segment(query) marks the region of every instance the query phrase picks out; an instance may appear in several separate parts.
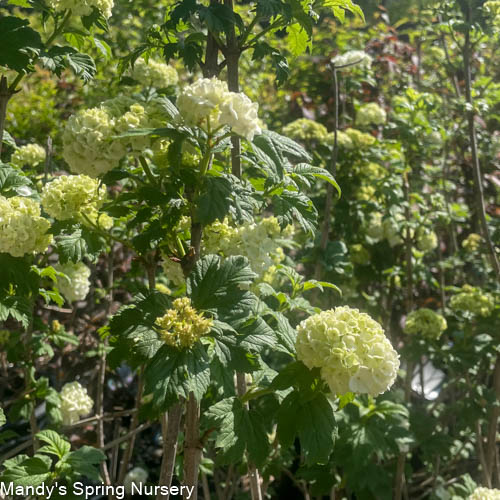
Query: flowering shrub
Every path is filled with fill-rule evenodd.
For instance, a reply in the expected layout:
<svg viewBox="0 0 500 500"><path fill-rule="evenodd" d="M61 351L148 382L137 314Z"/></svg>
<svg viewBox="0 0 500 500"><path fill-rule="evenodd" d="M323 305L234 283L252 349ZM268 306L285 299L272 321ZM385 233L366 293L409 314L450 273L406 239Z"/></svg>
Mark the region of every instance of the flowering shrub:
<svg viewBox="0 0 500 500"><path fill-rule="evenodd" d="M87 16L91 14L94 7L107 19L111 16L114 4L113 0L76 0L78 1L70 0L49 0L47 4L57 12L62 12L67 10L71 10L72 14L76 16Z"/></svg>
<svg viewBox="0 0 500 500"><path fill-rule="evenodd" d="M353 66L354 68L358 68L369 69L372 63L372 59L366 52L359 50L352 50L336 56L332 59L332 63L336 66Z"/></svg>
<svg viewBox="0 0 500 500"><path fill-rule="evenodd" d="M467 252L472 253L476 252L480 249L482 241L482 237L478 234L476 233L470 233L462 242L462 246Z"/></svg>
<svg viewBox="0 0 500 500"><path fill-rule="evenodd" d="M479 487L474 490L474 492L470 495L468 500L500 500L500 489L491 489L483 487Z"/></svg>
<svg viewBox="0 0 500 500"><path fill-rule="evenodd" d="M418 230L417 233L416 240L417 248L421 251L425 253L429 252L437 248L438 242L437 236L434 231L424 230Z"/></svg>
<svg viewBox="0 0 500 500"><path fill-rule="evenodd" d="M93 401L89 396L86 389L78 382L75 381L64 385L59 395L60 397L60 408L64 425L71 425L78 422L79 418L87 415L92 411Z"/></svg>
<svg viewBox="0 0 500 500"><path fill-rule="evenodd" d="M385 336L381 325L366 314L346 306L322 312L311 316L299 324L297 331L297 357L309 368L321 368L321 373L333 394L344 394L348 392L365 393L375 396L388 390L395 381L399 364L399 357L389 341Z"/></svg>
<svg viewBox="0 0 500 500"><path fill-rule="evenodd" d="M203 336L209 333L213 323L211 319L204 317L202 313L197 312L192 306L189 297L175 299L172 304L173 307L167 311L164 315L156 320L156 324L159 329L161 339L167 344L180 349L190 348Z"/></svg>
<svg viewBox="0 0 500 500"><path fill-rule="evenodd" d="M44 162L46 158L46 153L45 149L37 144L29 144L20 147L12 154L11 163L16 166L21 168L27 165L32 167Z"/></svg>
<svg viewBox="0 0 500 500"><path fill-rule="evenodd" d="M447 325L446 319L441 315L427 308L422 308L412 312L407 316L404 329L404 332L408 334L421 336L428 339L437 340L446 329Z"/></svg>
<svg viewBox="0 0 500 500"><path fill-rule="evenodd" d="M357 124L361 126L374 125L381 125L385 123L387 116L385 110L375 103L369 103L363 105L359 108L356 116Z"/></svg>
<svg viewBox="0 0 500 500"><path fill-rule="evenodd" d="M313 120L301 118L287 124L283 129L284 134L294 139L302 141L312 141L323 142L327 141L328 135L327 129L321 124ZM340 142L338 137L336 141Z"/></svg>
<svg viewBox="0 0 500 500"><path fill-rule="evenodd" d="M5 252L15 257L21 257L27 254L38 252L44 252L52 241L52 235L47 233L50 226L49 221L40 216L40 205L32 199L17 196L10 198L6 198L0 195L0 252Z"/></svg>

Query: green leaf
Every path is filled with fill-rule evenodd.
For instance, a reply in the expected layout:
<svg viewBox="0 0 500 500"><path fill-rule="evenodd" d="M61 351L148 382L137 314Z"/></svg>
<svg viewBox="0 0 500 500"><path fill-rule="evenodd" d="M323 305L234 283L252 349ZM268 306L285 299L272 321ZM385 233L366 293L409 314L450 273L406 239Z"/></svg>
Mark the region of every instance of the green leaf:
<svg viewBox="0 0 500 500"><path fill-rule="evenodd" d="M318 213L312 202L308 197L301 193L293 191L284 191L281 195L272 197L272 201L274 206L274 212L282 229L297 220L303 229L303 230L312 234L315 232Z"/></svg>
<svg viewBox="0 0 500 500"><path fill-rule="evenodd" d="M48 480L51 474L50 473L51 462L50 458L43 455L36 455L33 457L28 457L25 455L19 455L13 459L7 460L2 465L6 468L0 476L0 483L12 483L14 487L19 486L37 486Z"/></svg>
<svg viewBox="0 0 500 500"><path fill-rule="evenodd" d="M38 451L48 454L56 455L59 459L63 459L70 451L71 447L70 443L56 432L55 431L46 429L41 431L36 434L36 437L41 441L42 441L48 444L44 446Z"/></svg>
<svg viewBox="0 0 500 500"><path fill-rule="evenodd" d="M283 446L288 447L292 444L295 436L299 437L306 464L326 463L333 450L336 428L336 424L332 406L323 393L317 392L312 399L303 397L299 392L293 391L283 401L278 412L278 436Z"/></svg>
<svg viewBox="0 0 500 500"><path fill-rule="evenodd" d="M0 52L0 66L5 66L16 71L21 72L27 70L33 58L37 56L43 45L41 38L38 32L28 27L30 21L12 16L0 17L0 47L2 48Z"/></svg>
<svg viewBox="0 0 500 500"><path fill-rule="evenodd" d="M305 163L302 163L295 166L289 170L289 174L292 178L296 177L311 178L319 178L329 183L336 189L339 196L341 196L341 191L340 187L331 173L327 170L323 168L319 167L315 167Z"/></svg>
<svg viewBox="0 0 500 500"><path fill-rule="evenodd" d="M7 145L14 149L17 149L17 147L16 143L14 139L6 129L5 131L4 129L3 134L2 142Z"/></svg>
<svg viewBox="0 0 500 500"><path fill-rule="evenodd" d="M205 225L211 224L217 220L223 221L229 211L231 206L232 184L228 178L224 177L216 177L207 175L204 180L200 195L198 199L196 214L196 220Z"/></svg>
<svg viewBox="0 0 500 500"><path fill-rule="evenodd" d="M81 448L66 455L64 462L70 465L77 475L83 476L95 481L100 481L100 476L99 467L100 463L106 459L105 454L99 449L89 446L82 446Z"/></svg>
<svg viewBox="0 0 500 500"><path fill-rule="evenodd" d="M104 248L103 241L94 233L85 228L79 228L74 230L72 234L61 234L56 237L56 246L59 257L59 261L63 264L69 261L76 263L81 261L85 257L95 260Z"/></svg>
<svg viewBox="0 0 500 500"><path fill-rule="evenodd" d="M63 70L67 68L72 70L75 75L83 79L85 83L91 80L94 76L96 72L95 64L93 60L89 55L78 52L75 48L67 46L53 46L40 59L41 63L48 69L57 75L60 76Z"/></svg>
<svg viewBox="0 0 500 500"><path fill-rule="evenodd" d="M30 299L24 296L11 295L6 297L0 298L0 321L5 321L10 317L18 321L26 328L27 328L31 320L33 311L32 303Z"/></svg>
<svg viewBox="0 0 500 500"><path fill-rule="evenodd" d="M0 407L0 427L2 427L6 422L6 418L4 413L3 408Z"/></svg>
<svg viewBox="0 0 500 500"><path fill-rule="evenodd" d="M250 267L247 258L240 256L232 256L225 259L215 255L207 255L198 261L187 279L187 293L190 297L195 307L200 310L221 307L231 307L235 302L235 296L239 300L241 297L239 286L251 283L256 276Z"/></svg>
<svg viewBox="0 0 500 500"><path fill-rule="evenodd" d="M340 20L343 21L344 17L343 11L347 10L351 12L359 17L364 21L365 20L363 12L361 8L350 0L324 0L320 3L323 7L330 8L335 16Z"/></svg>
<svg viewBox="0 0 500 500"><path fill-rule="evenodd" d="M5 164L0 164L0 194L6 197L15 196L13 195L29 196L34 192L33 185L29 178L24 175L20 171Z"/></svg>
<svg viewBox="0 0 500 500"><path fill-rule="evenodd" d="M187 398L192 391L196 399L201 400L210 383L210 373L208 357L202 345L198 343L191 349L180 350L164 344L158 351L152 360L147 363L145 371L145 393L152 393L155 407L165 411L181 397Z"/></svg>
<svg viewBox="0 0 500 500"><path fill-rule="evenodd" d="M290 51L293 56L296 57L306 52L307 48L311 49L311 41L310 37L305 29L298 23L290 24L286 29L288 34L287 43L288 41L287 47Z"/></svg>

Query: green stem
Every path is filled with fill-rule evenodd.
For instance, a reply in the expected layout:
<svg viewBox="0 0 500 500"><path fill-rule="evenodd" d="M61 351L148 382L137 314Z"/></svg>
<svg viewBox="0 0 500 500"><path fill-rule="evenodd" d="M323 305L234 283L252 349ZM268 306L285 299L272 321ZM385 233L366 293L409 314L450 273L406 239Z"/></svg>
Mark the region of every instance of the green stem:
<svg viewBox="0 0 500 500"><path fill-rule="evenodd" d="M240 402L245 403L253 399L259 398L259 397L275 393L274 389L268 388L267 388L259 390L255 391L256 390L250 390L240 397Z"/></svg>
<svg viewBox="0 0 500 500"><path fill-rule="evenodd" d="M140 157L139 155L139 160L144 171L149 181L155 186L157 186L157 181L152 172L145 158L141 155Z"/></svg>

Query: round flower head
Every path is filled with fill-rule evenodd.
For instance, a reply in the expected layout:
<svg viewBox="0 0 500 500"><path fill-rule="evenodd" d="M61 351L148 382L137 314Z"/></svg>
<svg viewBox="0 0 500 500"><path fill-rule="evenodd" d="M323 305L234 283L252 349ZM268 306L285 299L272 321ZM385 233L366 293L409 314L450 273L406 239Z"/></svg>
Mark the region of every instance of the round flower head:
<svg viewBox="0 0 500 500"><path fill-rule="evenodd" d="M150 57L147 62L142 58L140 58L135 61L132 71L131 76L143 85L152 86L159 89L178 84L178 75L176 70L172 66L155 60Z"/></svg>
<svg viewBox="0 0 500 500"><path fill-rule="evenodd" d="M404 332L411 335L418 335L428 339L432 339L437 340L446 329L447 325L446 319L441 315L427 308L422 308L412 312L407 316L405 325Z"/></svg>
<svg viewBox="0 0 500 500"><path fill-rule="evenodd" d="M181 114L186 122L192 125L197 125L209 116L212 127L219 126L219 121L220 111L219 107L223 102L229 93L227 83L214 77L210 79L206 78L197 80L196 82L183 88L177 100L177 106Z"/></svg>
<svg viewBox="0 0 500 500"><path fill-rule="evenodd" d="M161 317L156 320L156 324L160 331L160 338L167 344L179 349L190 348L203 336L209 333L213 323L212 319L204 317L202 313L198 313L192 306L189 298L185 297L174 300L171 308Z"/></svg>
<svg viewBox="0 0 500 500"><path fill-rule="evenodd" d="M41 196L41 202L44 209L48 214L58 220L66 220L72 218L79 218L83 213L87 214L90 211L97 210L102 204L106 196L106 186L99 187L99 182L85 175L64 175L57 178L44 186Z"/></svg>
<svg viewBox="0 0 500 500"><path fill-rule="evenodd" d="M325 126L315 121L305 118L300 118L286 125L283 129L283 134L295 140L325 142L327 141L328 133Z"/></svg>
<svg viewBox="0 0 500 500"><path fill-rule="evenodd" d="M297 356L308 368L320 368L322 376L334 394L344 394L348 392L365 393L375 396L388 390L394 383L399 365L399 356L385 335L381 325L366 314L346 306L325 311L311 316L299 324L296 344Z"/></svg>
<svg viewBox="0 0 500 500"><path fill-rule="evenodd" d="M36 144L28 144L17 149L12 156L11 163L16 166L21 168L27 165L32 167L44 162L46 158L46 152L44 148Z"/></svg>
<svg viewBox="0 0 500 500"><path fill-rule="evenodd" d="M418 250L425 253L429 252L437 248L438 244L438 239L436 233L433 231L423 230L417 231L417 239L416 243Z"/></svg>
<svg viewBox="0 0 500 500"><path fill-rule="evenodd" d="M220 123L227 125L237 134L245 138L249 141L252 141L255 135L259 135L262 131L259 125L258 114L258 104L253 102L244 94L231 92L220 106Z"/></svg>
<svg viewBox="0 0 500 500"><path fill-rule="evenodd" d="M368 103L360 107L356 115L356 120L359 125L381 125L385 123L387 117L385 110L375 103Z"/></svg>
<svg viewBox="0 0 500 500"><path fill-rule="evenodd" d="M367 69L371 68L372 59L366 52L359 50L352 50L336 56L332 59L332 63L337 67L342 66L349 66L342 70L343 72L351 70L358 68Z"/></svg>
<svg viewBox="0 0 500 500"><path fill-rule="evenodd" d="M69 262L65 264L59 264L53 267L58 271L64 273L67 277L58 277L57 286L60 292L69 303L80 300L84 300L89 292L90 286L89 278L91 273L90 269L86 265L81 262L75 263Z"/></svg>
<svg viewBox="0 0 500 500"><path fill-rule="evenodd" d="M72 382L64 385L60 394L60 408L62 415L64 425L70 425L78 422L79 418L88 414L91 412L93 405L93 400L88 396L87 391L79 382Z"/></svg>
<svg viewBox="0 0 500 500"><path fill-rule="evenodd" d="M354 144L351 138L346 132L342 131L337 131L337 143L338 147L348 150L354 149ZM332 146L335 144L335 134L332 132L327 134L325 138L325 144Z"/></svg>
<svg viewBox="0 0 500 500"><path fill-rule="evenodd" d="M492 313L495 306L495 302L493 297L491 294L484 292L479 288L473 287L465 283L460 292L451 297L450 304L451 309L458 312L466 312L474 315L486 317Z"/></svg>
<svg viewBox="0 0 500 500"><path fill-rule="evenodd" d="M366 149L374 144L376 140L372 135L362 132L356 129L350 128L345 129L345 134L349 137L352 142L354 148Z"/></svg>
<svg viewBox="0 0 500 500"><path fill-rule="evenodd" d="M111 16L114 3L113 0L48 0L48 5L57 12L61 12L69 9L76 16L89 16L92 12L93 8L95 8L107 19Z"/></svg>
<svg viewBox="0 0 500 500"><path fill-rule="evenodd" d="M462 242L462 246L468 253L472 253L476 252L480 249L482 241L482 237L478 234L474 233L470 233Z"/></svg>
<svg viewBox="0 0 500 500"><path fill-rule="evenodd" d="M141 485L147 481L148 475L147 471L140 467L135 467L129 471L126 475L124 479L124 486L125 490L129 495L133 493L132 486L133 484L137 486Z"/></svg>
<svg viewBox="0 0 500 500"><path fill-rule="evenodd" d="M21 197L6 198L0 195L0 252L4 252L16 257L21 257L27 254L39 252L44 252L52 241L52 235L46 233L50 226L50 222L46 219L40 216L40 205L35 201L29 198Z"/></svg>
<svg viewBox="0 0 500 500"><path fill-rule="evenodd" d="M484 487L477 487L474 491L468 500L500 500L500 489L491 489Z"/></svg>

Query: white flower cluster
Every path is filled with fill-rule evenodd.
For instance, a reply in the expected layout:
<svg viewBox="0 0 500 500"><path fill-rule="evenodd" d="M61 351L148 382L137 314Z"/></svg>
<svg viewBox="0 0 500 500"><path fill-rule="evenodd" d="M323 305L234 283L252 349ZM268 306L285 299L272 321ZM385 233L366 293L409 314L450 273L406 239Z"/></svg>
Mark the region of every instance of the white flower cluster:
<svg viewBox="0 0 500 500"><path fill-rule="evenodd" d="M142 58L140 58L135 61L131 74L132 78L140 82L144 85L152 86L159 89L178 84L178 75L176 69L169 65L149 58L147 62Z"/></svg>
<svg viewBox="0 0 500 500"><path fill-rule="evenodd" d="M377 242L386 239L391 247L391 248L403 243L403 239L397 224L404 218L400 215L395 217L391 217L383 219L383 215L379 212L376 212L371 215L369 224L365 227L365 231L368 237L375 242Z"/></svg>
<svg viewBox="0 0 500 500"><path fill-rule="evenodd" d="M328 132L325 126L313 120L305 118L301 118L289 123L283 128L283 134L295 140L308 141L326 142L328 137Z"/></svg>
<svg viewBox="0 0 500 500"><path fill-rule="evenodd" d="M492 23L495 25L500 25L500 0L489 0L483 4L483 8L486 12L487 15L491 16Z"/></svg>
<svg viewBox="0 0 500 500"><path fill-rule="evenodd" d="M470 233L462 242L462 246L468 253L472 253L477 252L480 248L482 244L483 239L482 239L481 235L480 235L476 233Z"/></svg>
<svg viewBox="0 0 500 500"><path fill-rule="evenodd" d="M148 477L148 472L140 467L135 467L129 471L126 475L124 479L124 488L128 495L132 494L132 484L138 486L146 482Z"/></svg>
<svg viewBox="0 0 500 500"><path fill-rule="evenodd" d="M416 238L416 245L418 249L422 252L427 253L437 248L438 244L438 239L436 234L433 230L422 229L417 231Z"/></svg>
<svg viewBox="0 0 500 500"><path fill-rule="evenodd" d="M67 276L65 277L58 277L58 281L57 286L60 292L69 303L79 300L84 300L88 293L90 288L90 284L89 279L91 272L87 266L81 262L75 263L69 262L65 264L58 264L53 267L57 270L63 273Z"/></svg>
<svg viewBox="0 0 500 500"><path fill-rule="evenodd" d="M17 167L21 168L27 165L32 167L37 165L45 161L46 157L46 153L45 149L37 144L27 144L27 145L19 147L13 154L11 158L11 163Z"/></svg>
<svg viewBox="0 0 500 500"><path fill-rule="evenodd" d="M212 130L224 125L229 126L234 132L250 141L257 135L261 133L258 117L258 104L254 103L243 93L229 92L227 84L214 77L210 79L206 78L200 79L194 83L185 87L181 92L177 100L177 105L181 114L187 123L193 125L210 125Z"/></svg>
<svg viewBox="0 0 500 500"><path fill-rule="evenodd" d="M16 196L11 198L6 198L0 195L0 252L4 252L16 257L21 257L27 254L38 252L44 252L52 241L52 235L47 233L51 223L46 219L40 216L40 205L35 201L29 198Z"/></svg>
<svg viewBox="0 0 500 500"><path fill-rule="evenodd" d="M338 146L347 150L352 150L365 149L371 146L375 143L376 139L371 135L352 128L348 128L344 131L337 131L337 142ZM334 143L334 132L327 134L326 140L326 144L333 145Z"/></svg>
<svg viewBox="0 0 500 500"><path fill-rule="evenodd" d="M331 60L334 65L338 67L341 66L349 66L346 70L355 68L359 68L368 69L371 67L372 59L366 52L359 50L352 50L336 56Z"/></svg>
<svg viewBox="0 0 500 500"><path fill-rule="evenodd" d="M94 7L107 19L111 16L114 3L113 0L48 0L48 6L52 8L57 12L61 12L69 9L76 16L86 16L91 14Z"/></svg>
<svg viewBox="0 0 500 500"><path fill-rule="evenodd" d="M60 393L60 408L62 415L64 425L71 425L77 422L81 416L85 416L91 412L93 405L93 400L89 397L86 389L79 383L75 381L64 385Z"/></svg>
<svg viewBox="0 0 500 500"><path fill-rule="evenodd" d="M102 204L106 196L106 186L99 187L99 182L85 175L64 175L58 177L44 186L41 195L41 203L45 211L51 216L58 220L65 220L73 218L80 218L84 212L86 215L95 214Z"/></svg>
<svg viewBox="0 0 500 500"><path fill-rule="evenodd" d="M430 339L435 339L437 340L446 329L447 325L446 319L441 315L428 308L422 308L412 312L407 316L404 329L404 333L412 335L420 335L425 338Z"/></svg>
<svg viewBox="0 0 500 500"><path fill-rule="evenodd" d="M381 125L385 123L387 116L385 110L375 103L369 103L361 106L358 110L356 116L356 123L362 126L365 125Z"/></svg>
<svg viewBox="0 0 500 500"><path fill-rule="evenodd" d="M92 13L92 8L94 7L108 20L111 16L111 10L113 7L113 0L48 0L48 5L57 12L62 12L69 9L76 16L87 16Z"/></svg>
<svg viewBox="0 0 500 500"><path fill-rule="evenodd" d="M285 256L277 240L279 238L290 237L293 231L293 226L287 227L282 233L276 217L268 217L254 223L246 222L236 227L232 227L227 219L222 222L218 221L205 229L204 249L205 253L219 253L226 257L233 255L242 255L248 258L251 269L261 277L274 264L281 262Z"/></svg>
<svg viewBox="0 0 500 500"><path fill-rule="evenodd" d="M365 393L376 396L388 390L395 381L399 367L399 356L385 335L381 325L371 318L368 314L359 312L359 310L344 306L322 312L311 316L300 323L297 329L298 334L296 343L297 357L309 368L320 368L322 377L327 383L332 393L341 395L348 392Z"/></svg>
<svg viewBox="0 0 500 500"><path fill-rule="evenodd" d="M500 489L491 489L484 487L477 487L474 491L470 497L469 495L469 500L500 500Z"/></svg>
<svg viewBox="0 0 500 500"><path fill-rule="evenodd" d="M129 147L133 152L142 150L151 145L151 139L147 137L138 137L118 139L112 138L130 130L140 128L154 127L160 124L158 111L153 103L147 108L126 97L119 97L102 103L99 107L80 111L68 119L63 135L63 157L74 173L87 175L94 178L107 172L117 166L120 161L127 153Z"/></svg>
<svg viewBox="0 0 500 500"><path fill-rule="evenodd" d="M458 312L464 312L480 316L486 317L490 315L495 307L495 301L493 296L477 287L466 284L460 289L462 290L451 297L450 304L451 309Z"/></svg>

